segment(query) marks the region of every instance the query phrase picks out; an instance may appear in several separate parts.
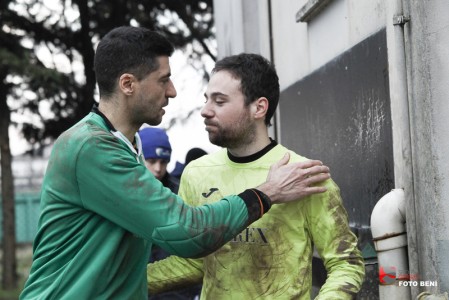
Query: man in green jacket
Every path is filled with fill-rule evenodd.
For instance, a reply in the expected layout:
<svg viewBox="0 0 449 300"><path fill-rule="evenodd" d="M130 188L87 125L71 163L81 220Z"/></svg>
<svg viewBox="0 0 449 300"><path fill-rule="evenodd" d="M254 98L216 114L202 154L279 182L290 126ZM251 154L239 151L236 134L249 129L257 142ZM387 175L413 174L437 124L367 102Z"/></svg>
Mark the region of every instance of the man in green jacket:
<svg viewBox="0 0 449 300"><path fill-rule="evenodd" d="M260 219L249 226L218 250L202 259L185 259L173 256L148 266L148 279L150 294L203 281L201 299L292 299L309 300L311 295L312 275L312 255L315 248L323 261L327 271L327 279L316 299L340 300L353 299L360 288L364 277L364 263L360 252L357 247L357 239L349 228L347 214L343 206L338 186L330 179L319 185L328 188L325 193L311 195L300 201L278 205ZM225 148L215 153L201 157L187 166L182 174L179 195L191 205L202 205L215 202L225 195L262 183L268 174L270 165L278 160L287 152L291 152L291 161L304 162L306 158L292 152L269 137L268 126L279 101L279 82L274 66L261 56L253 54L241 54L225 58L217 62L205 93L206 103L201 112L211 142Z"/></svg>
<svg viewBox="0 0 449 300"><path fill-rule="evenodd" d="M301 196L325 191L325 188L312 186L317 182L329 178L328 169L317 161L300 164L286 164L289 159L288 155L274 165L266 182L224 197L216 203L197 207L190 207L163 185L145 168L140 138L136 133L143 123L156 125L160 123L169 99L177 95L170 77L169 57L174 48L162 35L143 28L119 27L108 33L98 45L95 56L95 69L100 95L99 105L83 119L61 135L54 144L42 186L41 199L41 213L34 245L33 261L29 277L21 294L20 299L147 299L146 266L151 246L154 242L170 253L185 257L199 257L212 252L269 210L272 204L292 201Z"/></svg>

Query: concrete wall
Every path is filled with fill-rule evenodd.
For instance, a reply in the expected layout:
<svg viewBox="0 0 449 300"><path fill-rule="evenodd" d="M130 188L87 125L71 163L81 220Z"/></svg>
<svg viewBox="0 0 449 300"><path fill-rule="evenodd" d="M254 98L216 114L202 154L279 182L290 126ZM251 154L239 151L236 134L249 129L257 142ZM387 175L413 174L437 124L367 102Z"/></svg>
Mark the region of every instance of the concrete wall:
<svg viewBox="0 0 449 300"><path fill-rule="evenodd" d="M258 53L270 59L270 47L268 1L248 0L243 1L241 0L214 0L214 14L216 27L220 29L217 30L218 54L219 58L230 55L245 52Z"/></svg>
<svg viewBox="0 0 449 300"><path fill-rule="evenodd" d="M424 280L438 280L439 287L420 288L420 292L426 290L433 292L449 292L449 179L449 55L449 2L444 0L424 1L412 0L404 2L406 11L410 15L411 21L405 26L407 55L408 62L409 94L412 146L413 178L416 220L418 264L418 276Z"/></svg>

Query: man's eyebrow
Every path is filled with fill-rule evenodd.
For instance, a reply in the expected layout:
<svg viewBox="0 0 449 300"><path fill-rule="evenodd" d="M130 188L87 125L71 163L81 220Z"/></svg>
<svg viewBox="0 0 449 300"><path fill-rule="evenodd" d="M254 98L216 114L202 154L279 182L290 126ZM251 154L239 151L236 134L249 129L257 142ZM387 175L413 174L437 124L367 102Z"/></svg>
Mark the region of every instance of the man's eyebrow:
<svg viewBox="0 0 449 300"><path fill-rule="evenodd" d="M162 74L160 78L167 78L171 77L171 72L169 72L165 74Z"/></svg>
<svg viewBox="0 0 449 300"><path fill-rule="evenodd" d="M219 92L213 92L210 96L210 98L215 98L219 96L223 96L227 97L227 95L223 93ZM204 92L204 96L207 100L208 96L206 93L205 94Z"/></svg>

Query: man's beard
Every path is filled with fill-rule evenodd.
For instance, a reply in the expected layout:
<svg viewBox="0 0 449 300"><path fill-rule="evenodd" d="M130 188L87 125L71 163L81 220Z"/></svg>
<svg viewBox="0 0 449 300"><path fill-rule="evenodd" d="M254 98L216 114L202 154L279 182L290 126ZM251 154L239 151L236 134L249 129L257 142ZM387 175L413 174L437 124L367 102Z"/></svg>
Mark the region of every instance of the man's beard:
<svg viewBox="0 0 449 300"><path fill-rule="evenodd" d="M215 123L217 131L214 133L209 132L209 139L212 144L222 147L233 149L241 147L245 145L253 142L255 138L255 124L250 122L246 116L238 121L236 125L231 128L224 129L224 128Z"/></svg>

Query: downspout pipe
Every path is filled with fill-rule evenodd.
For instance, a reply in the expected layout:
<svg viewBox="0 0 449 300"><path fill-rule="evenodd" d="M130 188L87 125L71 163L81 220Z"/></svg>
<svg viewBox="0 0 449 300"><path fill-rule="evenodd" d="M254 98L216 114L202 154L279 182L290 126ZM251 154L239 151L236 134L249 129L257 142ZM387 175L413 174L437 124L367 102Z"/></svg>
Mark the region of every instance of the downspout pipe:
<svg viewBox="0 0 449 300"><path fill-rule="evenodd" d="M274 40L273 27L272 4L272 0L267 0L268 19L269 39L269 51L270 51L269 55L271 63L275 64L274 51ZM273 126L269 128L270 132L275 140L279 142L280 143L282 143L281 138L280 120L281 120L279 107L282 103L278 103L278 109L276 109L272 119L272 122Z"/></svg>
<svg viewBox="0 0 449 300"><path fill-rule="evenodd" d="M379 300L407 300L411 299L411 288L401 283L410 280L408 268L406 220L405 205L405 195L403 189L394 189L379 200L375 206L371 215L371 229L374 245L377 253L379 268Z"/></svg>
<svg viewBox="0 0 449 300"><path fill-rule="evenodd" d="M415 203L413 170L412 143L412 139L410 123L410 112L407 73L407 52L405 35L404 30L410 20L410 16L404 13L403 0L391 0L386 2L386 20L387 42L389 79L390 101L392 124L393 152L395 188L403 189L406 201L405 206L405 210L407 217L407 251L404 255L409 262L409 266L405 268L411 274L419 274L419 258L417 252L417 237ZM411 287L412 298L415 299L418 293L418 287Z"/></svg>

